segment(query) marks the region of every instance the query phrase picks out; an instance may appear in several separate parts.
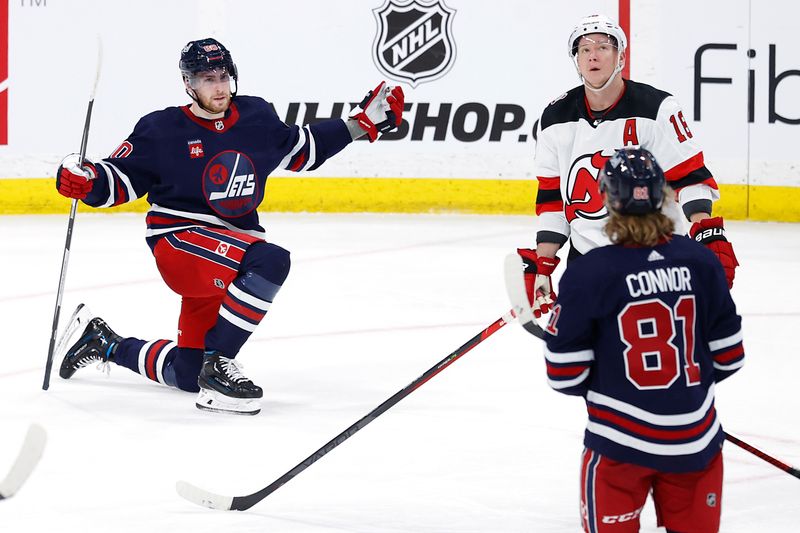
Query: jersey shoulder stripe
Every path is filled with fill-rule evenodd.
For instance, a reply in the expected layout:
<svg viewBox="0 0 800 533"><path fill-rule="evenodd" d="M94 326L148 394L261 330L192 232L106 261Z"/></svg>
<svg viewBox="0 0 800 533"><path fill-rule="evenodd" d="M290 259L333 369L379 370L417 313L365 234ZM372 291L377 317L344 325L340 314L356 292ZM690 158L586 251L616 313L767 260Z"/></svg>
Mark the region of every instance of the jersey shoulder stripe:
<svg viewBox="0 0 800 533"><path fill-rule="evenodd" d="M630 80L626 80L626 93L623 98L617 111L618 115L610 118L644 118L653 120L657 119L659 110L666 99L672 96L670 93L661 90L647 84L637 82Z"/></svg>
<svg viewBox="0 0 800 533"><path fill-rule="evenodd" d="M540 127L542 131L555 124L560 124L579 121L580 115L580 108L583 104L585 90L583 86L579 86L572 89L553 100L543 111L540 122Z"/></svg>
<svg viewBox="0 0 800 533"><path fill-rule="evenodd" d="M603 120L608 121L617 119L640 118L656 120L660 108L664 101L673 95L650 85L629 80L625 80L625 90L618 103L611 108ZM586 93L585 87L581 85L572 89L552 102L545 109L541 118L541 130L543 131L550 126L578 121L582 119L590 121L585 103Z"/></svg>

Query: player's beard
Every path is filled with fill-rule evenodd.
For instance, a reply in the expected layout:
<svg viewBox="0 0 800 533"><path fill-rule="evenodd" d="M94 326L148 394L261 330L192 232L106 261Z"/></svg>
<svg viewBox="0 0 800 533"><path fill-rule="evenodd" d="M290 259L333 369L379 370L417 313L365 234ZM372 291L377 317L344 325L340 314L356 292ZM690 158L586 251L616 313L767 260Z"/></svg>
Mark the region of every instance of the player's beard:
<svg viewBox="0 0 800 533"><path fill-rule="evenodd" d="M231 101L231 97L230 93L221 93L206 97L197 95L200 104L203 109L212 114L224 113L229 108Z"/></svg>

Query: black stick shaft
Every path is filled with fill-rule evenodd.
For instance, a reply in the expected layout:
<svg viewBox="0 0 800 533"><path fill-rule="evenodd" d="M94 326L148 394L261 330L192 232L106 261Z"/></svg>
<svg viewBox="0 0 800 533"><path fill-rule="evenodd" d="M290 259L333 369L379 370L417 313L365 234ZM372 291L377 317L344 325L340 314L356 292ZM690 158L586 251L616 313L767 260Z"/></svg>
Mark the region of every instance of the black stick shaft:
<svg viewBox="0 0 800 533"><path fill-rule="evenodd" d="M42 386L43 390L48 390L49 386L58 326L60 312L68 264L75 218L77 210L77 199L72 199L68 223L66 238L62 259L61 269L52 326L43 384ZM81 143L80 152L80 165L83 166L87 147L89 130L94 98L89 101L87 110Z"/></svg>
<svg viewBox="0 0 800 533"><path fill-rule="evenodd" d="M725 438L729 441L733 443L763 460L784 471L797 478L800 478L800 470L784 463L747 443L725 432Z"/></svg>
<svg viewBox="0 0 800 533"><path fill-rule="evenodd" d="M310 455L297 465L266 487L255 493L246 496L234 497L231 506L231 510L244 510L248 509L268 496L356 433L371 422L421 386L512 320L514 315L510 311L482 331L428 370L422 375L353 424Z"/></svg>

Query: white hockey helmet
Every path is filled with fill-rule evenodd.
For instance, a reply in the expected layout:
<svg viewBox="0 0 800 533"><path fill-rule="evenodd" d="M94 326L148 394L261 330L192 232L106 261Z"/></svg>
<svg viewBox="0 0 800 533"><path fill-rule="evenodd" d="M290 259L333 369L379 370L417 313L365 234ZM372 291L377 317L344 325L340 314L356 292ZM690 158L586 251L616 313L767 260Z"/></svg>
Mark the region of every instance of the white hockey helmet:
<svg viewBox="0 0 800 533"><path fill-rule="evenodd" d="M594 92L599 92L610 86L614 79L622 70L624 62L621 57L627 46L627 39L625 34L621 27L614 21L605 15L592 15L582 19L573 30L569 38L568 45L568 52L569 56L573 62L579 77L588 89ZM579 40L584 36L593 33L605 34L612 38L616 41L617 54L617 64L613 72L606 82L599 88L593 87L585 81L579 67L577 53Z"/></svg>
<svg viewBox="0 0 800 533"><path fill-rule="evenodd" d="M609 17L602 15L593 15L583 18L573 30L569 38L568 45L568 53L571 58L577 53L577 44L581 37L588 34L597 33L606 34L616 39L618 52L624 51L627 47L627 39L625 34L621 27Z"/></svg>

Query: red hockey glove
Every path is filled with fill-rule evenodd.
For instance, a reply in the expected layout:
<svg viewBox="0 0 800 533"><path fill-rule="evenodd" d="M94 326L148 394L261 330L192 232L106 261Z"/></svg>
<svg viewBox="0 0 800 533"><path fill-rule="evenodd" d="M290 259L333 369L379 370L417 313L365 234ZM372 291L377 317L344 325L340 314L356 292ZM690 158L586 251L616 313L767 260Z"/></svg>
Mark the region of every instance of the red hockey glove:
<svg viewBox="0 0 800 533"><path fill-rule="evenodd" d="M87 160L84 161L83 167L79 166L78 158L74 153L63 160L57 171L56 180L56 187L59 193L66 197L76 199L84 199L92 189L93 185L93 181L97 176L97 172L93 164Z"/></svg>
<svg viewBox="0 0 800 533"><path fill-rule="evenodd" d="M374 142L378 137L379 133L383 133L392 130L401 124L404 105L404 93L400 86L389 87L382 81L374 90L370 91L353 111L349 118L355 120L358 124L368 135L370 142Z"/></svg>
<svg viewBox="0 0 800 533"><path fill-rule="evenodd" d="M517 253L522 257L525 266L524 275L526 291L534 315L537 319L542 315L548 313L553 306L557 298L552 285L551 276L561 259L557 257L539 257L534 249L517 249Z"/></svg>
<svg viewBox="0 0 800 533"><path fill-rule="evenodd" d="M722 217L715 217L702 220L693 224L689 231L689 236L698 242L705 245L717 255L724 269L729 288L732 287L735 275L735 269L739 264L734 252L732 245L726 238Z"/></svg>

